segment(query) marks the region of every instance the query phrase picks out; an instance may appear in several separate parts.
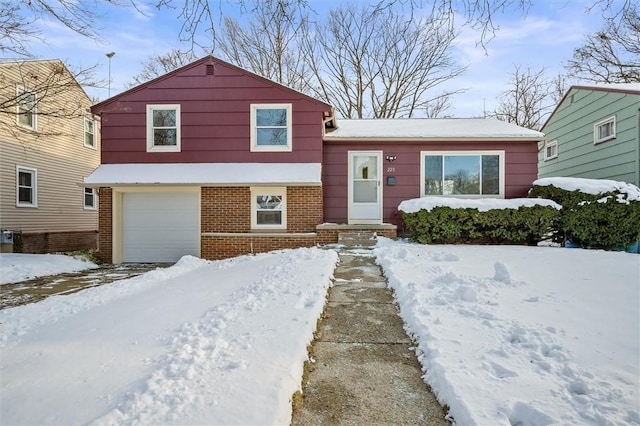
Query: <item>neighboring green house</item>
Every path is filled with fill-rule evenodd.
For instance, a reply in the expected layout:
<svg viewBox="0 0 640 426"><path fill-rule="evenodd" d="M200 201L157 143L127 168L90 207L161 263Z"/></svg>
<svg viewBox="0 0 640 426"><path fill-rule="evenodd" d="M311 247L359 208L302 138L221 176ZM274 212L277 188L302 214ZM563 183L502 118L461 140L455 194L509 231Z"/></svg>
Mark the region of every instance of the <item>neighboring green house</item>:
<svg viewBox="0 0 640 426"><path fill-rule="evenodd" d="M547 138L539 153L539 163L538 172L539 178L564 176L600 179L608 179L640 185L640 83L628 83L624 84L605 84L590 86L571 86L541 129Z"/></svg>

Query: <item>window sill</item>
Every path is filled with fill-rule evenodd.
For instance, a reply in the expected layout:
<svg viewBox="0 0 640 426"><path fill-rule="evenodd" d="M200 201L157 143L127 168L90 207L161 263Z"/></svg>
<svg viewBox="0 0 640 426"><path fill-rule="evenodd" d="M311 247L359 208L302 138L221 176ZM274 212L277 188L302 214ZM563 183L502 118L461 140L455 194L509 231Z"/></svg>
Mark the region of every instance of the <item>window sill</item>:
<svg viewBox="0 0 640 426"><path fill-rule="evenodd" d="M289 146L285 146L273 145L271 146L252 146L251 148L251 152L291 152L293 147Z"/></svg>
<svg viewBox="0 0 640 426"><path fill-rule="evenodd" d="M599 140L594 140L593 144L596 145L601 144L608 141L616 139L616 137L615 135Z"/></svg>

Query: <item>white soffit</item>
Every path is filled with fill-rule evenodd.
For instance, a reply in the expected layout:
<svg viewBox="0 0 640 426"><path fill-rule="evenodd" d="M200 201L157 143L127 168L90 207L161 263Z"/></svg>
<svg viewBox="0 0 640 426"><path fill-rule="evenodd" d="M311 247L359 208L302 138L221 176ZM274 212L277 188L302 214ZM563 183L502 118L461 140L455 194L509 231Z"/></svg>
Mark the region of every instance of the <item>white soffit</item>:
<svg viewBox="0 0 640 426"><path fill-rule="evenodd" d="M104 164L100 166L84 179L84 186L94 187L99 186L150 185L249 185L253 184L302 185L321 185L321 163L186 163L144 164Z"/></svg>

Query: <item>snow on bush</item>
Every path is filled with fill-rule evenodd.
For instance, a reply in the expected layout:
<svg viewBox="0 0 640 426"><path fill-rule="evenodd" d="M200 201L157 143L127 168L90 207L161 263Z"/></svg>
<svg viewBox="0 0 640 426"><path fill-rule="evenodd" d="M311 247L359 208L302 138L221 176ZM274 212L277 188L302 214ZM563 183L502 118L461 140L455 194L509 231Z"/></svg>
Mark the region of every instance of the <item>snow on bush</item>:
<svg viewBox="0 0 640 426"><path fill-rule="evenodd" d="M602 179L593 179L569 177L552 177L535 180L533 186L552 186L569 191L579 191L588 194L602 194L610 192L619 192L627 195L626 199L630 201L640 201L640 188L630 183L618 181Z"/></svg>

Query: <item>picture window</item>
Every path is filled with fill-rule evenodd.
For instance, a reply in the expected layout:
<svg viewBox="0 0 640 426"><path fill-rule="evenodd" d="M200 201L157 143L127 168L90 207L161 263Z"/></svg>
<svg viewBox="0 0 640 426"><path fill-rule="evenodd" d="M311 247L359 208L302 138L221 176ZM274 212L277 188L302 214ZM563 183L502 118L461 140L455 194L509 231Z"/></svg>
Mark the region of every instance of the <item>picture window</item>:
<svg viewBox="0 0 640 426"><path fill-rule="evenodd" d="M503 196L504 190L504 155L503 151L485 152L427 152L422 152L422 196Z"/></svg>

